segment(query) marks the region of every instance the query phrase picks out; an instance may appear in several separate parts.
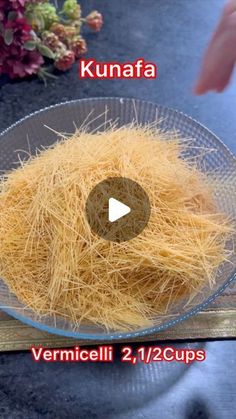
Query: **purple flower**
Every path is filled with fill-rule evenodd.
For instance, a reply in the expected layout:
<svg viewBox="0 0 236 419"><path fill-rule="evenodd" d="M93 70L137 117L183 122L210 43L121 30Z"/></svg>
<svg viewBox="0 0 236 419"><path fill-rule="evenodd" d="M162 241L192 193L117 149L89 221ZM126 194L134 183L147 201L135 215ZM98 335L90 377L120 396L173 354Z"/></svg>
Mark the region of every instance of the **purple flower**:
<svg viewBox="0 0 236 419"><path fill-rule="evenodd" d="M12 78L22 78L26 76L36 74L41 65L45 62L42 57L38 52L34 51L29 51L23 50L18 47L13 46L11 49L11 53L6 58L4 62L3 68L3 72L7 74Z"/></svg>
<svg viewBox="0 0 236 419"><path fill-rule="evenodd" d="M4 29L6 30L10 30L12 31L13 39L12 43L15 45L23 45L24 43L25 42L31 38L30 31L31 31L31 27L27 22L27 20L23 17L19 17L13 20L5 22Z"/></svg>

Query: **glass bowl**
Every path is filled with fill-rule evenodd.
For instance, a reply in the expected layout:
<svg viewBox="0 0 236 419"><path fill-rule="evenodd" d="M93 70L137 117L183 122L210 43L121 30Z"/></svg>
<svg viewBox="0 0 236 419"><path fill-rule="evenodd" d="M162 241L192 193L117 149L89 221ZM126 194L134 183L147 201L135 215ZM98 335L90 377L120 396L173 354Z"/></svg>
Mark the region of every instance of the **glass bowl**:
<svg viewBox="0 0 236 419"><path fill-rule="evenodd" d="M195 147L190 152L187 157L194 157L200 147L211 149L211 153L205 153L201 160L201 170L217 176L218 182L214 192L219 209L234 219L236 218L236 159L223 143L211 132L196 121L180 112L151 103L143 101L125 98L93 98L66 102L49 107L34 113L19 121L0 134L0 169L1 173L16 167L19 157L25 160L27 151L34 155L38 148L51 146L58 138L56 132L71 134L82 125L87 124L89 131L103 130L111 122L117 121L118 127L129 123L135 120L142 124L151 123L159 119L162 130L176 129L183 137L193 139ZM103 340L126 339L155 333L186 319L203 309L217 297L236 277L236 253L232 252L229 262L222 264L216 274L216 280L214 288L205 287L194 299L190 305L186 306L186 302L182 301L168 313L168 317L160 316L155 319L155 324L152 328L140 329L128 333L108 332L101 327L89 324L83 324L78 327L64 318L53 316L40 316L22 305L15 296L9 290L4 281L0 279L0 308L21 321L45 331L79 339ZM236 242L236 237L232 237L227 246L233 249Z"/></svg>

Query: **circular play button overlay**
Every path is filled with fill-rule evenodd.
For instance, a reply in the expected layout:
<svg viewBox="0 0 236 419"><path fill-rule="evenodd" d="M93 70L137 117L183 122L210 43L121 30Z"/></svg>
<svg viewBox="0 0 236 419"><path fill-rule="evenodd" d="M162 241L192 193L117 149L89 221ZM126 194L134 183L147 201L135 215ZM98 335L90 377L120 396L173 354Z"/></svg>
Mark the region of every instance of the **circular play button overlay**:
<svg viewBox="0 0 236 419"><path fill-rule="evenodd" d="M91 191L86 202L86 213L88 221L92 231L104 239L119 243L133 239L141 233L148 223L150 215L150 204L148 196L143 188L136 182L130 179L122 177L111 177L97 184Z"/></svg>

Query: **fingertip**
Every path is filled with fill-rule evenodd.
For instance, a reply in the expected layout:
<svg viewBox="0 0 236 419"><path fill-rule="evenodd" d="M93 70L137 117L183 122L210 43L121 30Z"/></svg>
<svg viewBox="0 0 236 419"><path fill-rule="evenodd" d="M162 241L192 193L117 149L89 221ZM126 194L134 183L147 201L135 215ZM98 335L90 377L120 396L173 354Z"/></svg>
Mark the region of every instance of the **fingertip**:
<svg viewBox="0 0 236 419"><path fill-rule="evenodd" d="M196 85L195 85L193 89L193 93L198 96L203 95L205 93L206 93L207 90L203 88L204 87L199 84L198 84Z"/></svg>
<svg viewBox="0 0 236 419"><path fill-rule="evenodd" d="M216 94L217 93L221 93L225 90L225 86L221 87L219 87L215 89Z"/></svg>
<svg viewBox="0 0 236 419"><path fill-rule="evenodd" d="M228 15L235 11L236 7L236 1L234 0L228 0L223 9L223 16Z"/></svg>

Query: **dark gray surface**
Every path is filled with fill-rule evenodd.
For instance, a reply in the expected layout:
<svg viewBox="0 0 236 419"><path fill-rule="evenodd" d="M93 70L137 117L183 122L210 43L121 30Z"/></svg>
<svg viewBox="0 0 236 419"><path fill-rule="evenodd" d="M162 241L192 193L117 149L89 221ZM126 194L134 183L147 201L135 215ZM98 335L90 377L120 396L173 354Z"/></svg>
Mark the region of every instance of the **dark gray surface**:
<svg viewBox="0 0 236 419"><path fill-rule="evenodd" d="M213 130L232 150L236 151L235 120L236 88L235 81L223 95L210 94L201 98L194 97L191 92L193 82L198 70L199 60L209 36L217 20L224 1L220 0L83 0L81 3L85 11L94 8L101 10L105 18L105 26L100 34L88 35L89 55L99 60L130 61L142 56L146 59L155 61L159 68L159 76L157 80L126 81L118 80L110 81L88 80L82 81L77 79L76 67L70 72L49 83L46 89L36 80L3 84L0 90L0 131L28 113L45 106L69 99L97 96L131 96L158 102L188 113ZM236 342L206 342L207 360L201 364L195 364L188 368L168 364L147 366L141 365L133 366L121 365L117 360L112 366L96 365L34 364L28 353L4 354L0 355L0 418L99 418L129 418L224 419L235 418L236 396Z"/></svg>
<svg viewBox="0 0 236 419"><path fill-rule="evenodd" d="M212 342L210 343L188 344L190 348L205 348L207 360L202 363L195 363L189 366L181 364L163 363L139 364L135 366L127 364L121 364L118 359L112 364L59 364L34 363L30 355L25 353L2 355L0 359L0 379L1 383L0 396L1 400L0 417L4 419L15 418L25 419L52 418L62 419L66 418L81 419L99 418L104 419L198 419L235 419L235 364L236 342ZM115 352L119 353L118 345ZM178 346L183 347L184 343Z"/></svg>
<svg viewBox="0 0 236 419"><path fill-rule="evenodd" d="M94 8L101 10L104 15L105 24L103 30L98 34L89 34L87 38L90 52L86 54L99 60L128 61L141 57L157 63L159 70L159 77L155 80L78 80L76 66L69 73L61 75L56 81L49 81L46 89L36 80L4 85L0 90L0 130L28 113L48 105L71 99L96 96L130 96L154 101L183 111L193 116L211 129L233 148L235 125L234 120L236 97L236 87L235 83L223 95L209 94L201 98L193 97L192 92L192 85L197 73L203 50L218 18L224 1L220 0L121 0L84 0L80 2L85 13Z"/></svg>

